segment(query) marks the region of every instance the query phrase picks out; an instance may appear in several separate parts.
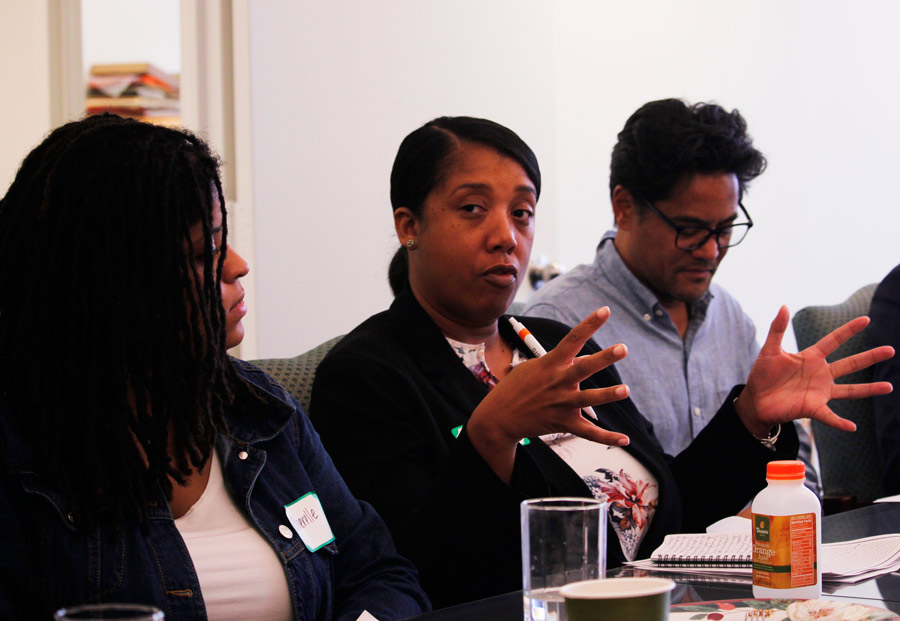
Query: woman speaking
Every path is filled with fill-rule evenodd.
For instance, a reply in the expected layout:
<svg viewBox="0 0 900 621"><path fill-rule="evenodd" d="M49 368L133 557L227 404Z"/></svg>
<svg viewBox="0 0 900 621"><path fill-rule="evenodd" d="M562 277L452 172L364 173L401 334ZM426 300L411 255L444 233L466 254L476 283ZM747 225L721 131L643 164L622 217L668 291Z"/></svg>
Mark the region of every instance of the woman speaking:
<svg viewBox="0 0 900 621"><path fill-rule="evenodd" d="M792 425L778 426L799 417L813 417L844 430L854 427L826 407L831 398L859 398L890 391L890 384L835 385L834 378L893 355L891 348L879 348L828 365L824 357L867 323L864 317L850 322L799 355L786 354L779 345L789 320L786 308L779 311L746 386L736 386L712 421L680 455L664 455L648 421L636 410L612 365L627 354L626 343L600 350L589 339L609 317L608 308L599 309L572 330L553 321L525 318L521 320L549 353L535 359L504 316L525 273L531 251L541 180L535 155L515 133L489 120L444 116L408 134L400 146L391 175L391 199L395 229L401 245L389 271L396 298L389 309L366 320L336 345L317 370L310 413L341 473L355 493L373 504L388 524L401 551L418 565L424 587L437 607L521 589L519 503L526 498L546 496L593 496L609 501L608 565L648 556L668 533L699 530L720 518L738 512L765 483L765 462L796 456L797 438ZM591 406L596 413L596 421L582 411Z"/></svg>

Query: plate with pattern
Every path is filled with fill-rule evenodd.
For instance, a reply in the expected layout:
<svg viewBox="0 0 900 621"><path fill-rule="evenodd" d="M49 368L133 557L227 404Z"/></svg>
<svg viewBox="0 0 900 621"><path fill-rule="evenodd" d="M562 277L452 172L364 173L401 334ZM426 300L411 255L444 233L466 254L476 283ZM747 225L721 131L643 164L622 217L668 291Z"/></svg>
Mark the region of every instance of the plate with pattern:
<svg viewBox="0 0 900 621"><path fill-rule="evenodd" d="M776 599L745 599L705 602L696 602L672 605L670 613L670 621L876 621L900 620L900 616L893 612L884 609L847 601Z"/></svg>

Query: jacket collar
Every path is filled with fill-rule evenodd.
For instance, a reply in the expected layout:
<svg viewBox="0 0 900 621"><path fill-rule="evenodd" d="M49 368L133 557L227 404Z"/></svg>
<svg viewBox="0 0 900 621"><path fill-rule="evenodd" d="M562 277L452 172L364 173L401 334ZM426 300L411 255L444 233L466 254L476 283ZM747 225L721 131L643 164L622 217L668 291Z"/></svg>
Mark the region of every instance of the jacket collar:
<svg viewBox="0 0 900 621"><path fill-rule="evenodd" d="M262 371L256 367L242 360L231 358L238 375L247 383L235 387L235 402L226 412L224 417L228 428L223 432L242 444L250 444L269 440L278 435L289 421L295 409L288 394Z"/></svg>
<svg viewBox="0 0 900 621"><path fill-rule="evenodd" d="M463 412L471 413L486 395L487 390L461 362L436 324L418 302L408 287L393 302L389 311L389 317L404 347L417 366L429 380L433 387Z"/></svg>
<svg viewBox="0 0 900 621"><path fill-rule="evenodd" d="M391 304L389 314L394 327L401 339L420 369L430 376L440 376L452 372L458 367L462 367L457 356L436 324L418 302L408 286Z"/></svg>

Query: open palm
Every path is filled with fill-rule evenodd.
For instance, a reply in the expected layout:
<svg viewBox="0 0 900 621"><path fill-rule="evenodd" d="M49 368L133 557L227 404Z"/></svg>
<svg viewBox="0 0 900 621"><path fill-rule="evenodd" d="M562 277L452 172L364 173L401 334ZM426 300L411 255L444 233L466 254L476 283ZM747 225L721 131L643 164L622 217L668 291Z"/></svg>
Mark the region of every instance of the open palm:
<svg viewBox="0 0 900 621"><path fill-rule="evenodd" d="M750 373L746 387L739 400L744 404L738 410L750 430L766 430L773 425L804 417L813 418L838 429L855 431L855 424L835 414L827 405L831 399L856 399L889 393L892 389L891 383L842 384L834 383L836 379L891 357L894 353L893 348L886 346L878 347L829 363L825 358L870 323L867 317L858 317L837 328L813 345L796 354L785 352L782 348L783 337L788 325L789 315L786 307L782 307L772 323L765 343Z"/></svg>

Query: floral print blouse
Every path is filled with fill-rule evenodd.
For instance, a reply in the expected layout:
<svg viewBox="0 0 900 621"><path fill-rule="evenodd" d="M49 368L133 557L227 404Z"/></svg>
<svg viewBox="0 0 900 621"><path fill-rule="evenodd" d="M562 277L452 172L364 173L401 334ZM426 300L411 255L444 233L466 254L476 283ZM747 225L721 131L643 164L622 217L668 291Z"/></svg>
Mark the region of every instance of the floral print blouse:
<svg viewBox="0 0 900 621"><path fill-rule="evenodd" d="M641 542L656 509L658 498L658 489L655 477L636 459L624 449L597 443L566 433L541 435L541 440L548 444L583 480L595 497L608 503L608 517L617 535L624 554L628 560L634 560ZM474 344L463 343L447 338L448 342L465 366L489 389L494 387L499 381L487 366L484 343ZM528 359L514 347L511 368Z"/></svg>

